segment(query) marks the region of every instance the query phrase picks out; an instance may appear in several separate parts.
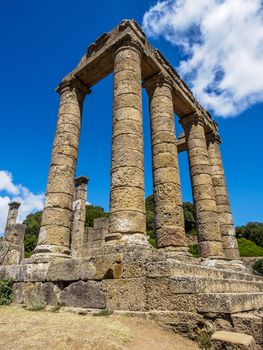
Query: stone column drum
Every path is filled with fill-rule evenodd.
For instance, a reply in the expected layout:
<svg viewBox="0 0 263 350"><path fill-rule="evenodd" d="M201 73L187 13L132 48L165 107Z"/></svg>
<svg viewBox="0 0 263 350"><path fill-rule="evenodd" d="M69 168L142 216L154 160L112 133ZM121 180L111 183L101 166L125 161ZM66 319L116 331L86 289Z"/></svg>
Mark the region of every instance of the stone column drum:
<svg viewBox="0 0 263 350"><path fill-rule="evenodd" d="M184 215L182 201L176 140L172 91L172 84L169 79L160 74L150 79L145 81L144 85L149 95L150 103L151 136L152 144L152 162L153 172L154 194L155 230L156 234L157 248L173 249L186 252L185 241Z"/></svg>
<svg viewBox="0 0 263 350"><path fill-rule="evenodd" d="M207 138L208 146L208 151L212 174L212 178L214 189L220 228L222 241L223 246L225 255L227 259L240 259L240 256L236 238L235 235L235 231L227 188L225 178L221 155L220 146L221 141L219 135L214 135L210 134Z"/></svg>
<svg viewBox="0 0 263 350"><path fill-rule="evenodd" d="M57 90L61 97L56 133L53 148L50 168L46 193L45 206L43 212L38 244L35 250L35 254L47 254L47 256L55 255L62 257L69 257L70 253L70 235L72 223L72 206L74 190L74 181L78 152L82 114L82 106L85 95L89 90L76 80L62 82Z"/></svg>
<svg viewBox="0 0 263 350"><path fill-rule="evenodd" d="M87 190L88 178L83 176L82 176L75 179L75 188L73 206L73 219L71 237L71 256L74 258L78 258L82 257L82 253L84 242L85 220L86 210Z"/></svg>
<svg viewBox="0 0 263 350"><path fill-rule="evenodd" d="M184 128L187 146L191 180L192 186L193 199L195 207L198 231L198 238L200 255L204 258L220 258L224 257L220 231L218 220L217 210L213 185L212 181L211 170L208 154L203 120L201 116L195 114L182 118L181 122Z"/></svg>
<svg viewBox="0 0 263 350"><path fill-rule="evenodd" d="M119 239L139 243L147 243L146 232L145 203L144 194L144 159L142 123L142 113L141 52L140 48L136 43L130 42L121 42L115 52L114 71L114 91L112 145L111 174L110 213L109 233L106 238L107 241Z"/></svg>

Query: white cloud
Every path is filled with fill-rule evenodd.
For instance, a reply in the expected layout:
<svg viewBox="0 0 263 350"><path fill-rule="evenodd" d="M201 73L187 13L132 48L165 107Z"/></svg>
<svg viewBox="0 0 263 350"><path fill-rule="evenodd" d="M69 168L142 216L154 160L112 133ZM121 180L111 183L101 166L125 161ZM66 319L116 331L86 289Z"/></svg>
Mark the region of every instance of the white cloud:
<svg viewBox="0 0 263 350"><path fill-rule="evenodd" d="M216 115L224 117L235 116L256 103L263 102L263 10L261 0L169 0L160 1L146 12L143 19L143 26L147 35L153 37L162 36L174 45L182 49L186 57L177 68L179 72L187 81L198 100L207 108L214 111Z"/></svg>
<svg viewBox="0 0 263 350"><path fill-rule="evenodd" d="M44 201L44 194L35 194L25 187L20 184L15 184L11 173L4 170L0 170L0 235L4 232L8 210L8 203L12 201L17 201L21 203L21 205L19 209L18 222L22 223L26 216L31 213L38 210L42 210Z"/></svg>
<svg viewBox="0 0 263 350"><path fill-rule="evenodd" d="M12 175L10 172L6 171L0 170L0 191L5 191L11 194L18 194L19 192L19 191L15 185L13 184L13 180Z"/></svg>

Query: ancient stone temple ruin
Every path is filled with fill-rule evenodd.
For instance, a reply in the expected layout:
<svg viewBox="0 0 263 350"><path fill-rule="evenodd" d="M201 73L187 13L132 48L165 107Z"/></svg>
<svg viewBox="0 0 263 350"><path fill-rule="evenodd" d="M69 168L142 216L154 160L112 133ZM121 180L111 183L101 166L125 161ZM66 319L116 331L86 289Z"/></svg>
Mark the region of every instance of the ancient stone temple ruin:
<svg viewBox="0 0 263 350"><path fill-rule="evenodd" d="M217 125L210 115L196 100L187 86L159 50L153 48L136 22L132 20L124 20L112 31L104 34L89 46L77 67L63 79L57 90L60 95L60 103L39 239L34 253L30 259L23 259L21 241L23 233L17 230L15 219L18 203L11 203L6 234L2 243L0 278L10 277L14 279L14 303L26 303L36 295L41 296L46 304L61 304L65 307L78 307L86 310L109 309L119 312L135 313L158 321L193 338L198 329L237 331L252 335L258 345L263 344L262 333L262 316L258 311L263 305L263 278L248 273L240 260L226 185L220 150L221 142ZM84 98L95 84L113 71L114 78L110 205L109 218L95 219L93 227L85 227L85 209L88 177L75 178ZM142 88L146 89L149 99L151 131L155 225L157 249L149 245L146 233L144 178L144 159L142 125ZM186 151L188 155L192 189L198 228L198 242L201 259L190 257L186 244L178 159L178 153ZM174 114L178 117L184 131L176 141ZM12 251L21 252L13 257Z"/></svg>

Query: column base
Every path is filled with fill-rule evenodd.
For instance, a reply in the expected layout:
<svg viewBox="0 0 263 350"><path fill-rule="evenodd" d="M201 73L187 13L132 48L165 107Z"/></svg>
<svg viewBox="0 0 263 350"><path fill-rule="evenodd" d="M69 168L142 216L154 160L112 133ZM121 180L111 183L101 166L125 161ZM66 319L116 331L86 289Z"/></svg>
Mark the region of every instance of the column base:
<svg viewBox="0 0 263 350"><path fill-rule="evenodd" d="M40 245L35 248L34 254L29 258L32 263L43 262L48 262L55 259L67 259L72 258L70 254L70 250L68 248L59 246L51 245Z"/></svg>
<svg viewBox="0 0 263 350"><path fill-rule="evenodd" d="M26 264L31 264L44 263L48 263L55 260L69 259L73 258L69 255L61 254L49 253L43 254L45 253L38 253L33 255L29 258L24 259L23 262Z"/></svg>
<svg viewBox="0 0 263 350"><path fill-rule="evenodd" d="M186 247L177 247L169 246L171 247L158 248L158 251L164 253L167 259L171 259L183 261L188 262L192 262L196 260L188 251L188 248Z"/></svg>
<svg viewBox="0 0 263 350"><path fill-rule="evenodd" d="M114 234L110 234L106 235L105 239L106 245L126 245L124 244L130 245L149 246L148 237L146 234L140 233L123 234L121 233L112 233Z"/></svg>

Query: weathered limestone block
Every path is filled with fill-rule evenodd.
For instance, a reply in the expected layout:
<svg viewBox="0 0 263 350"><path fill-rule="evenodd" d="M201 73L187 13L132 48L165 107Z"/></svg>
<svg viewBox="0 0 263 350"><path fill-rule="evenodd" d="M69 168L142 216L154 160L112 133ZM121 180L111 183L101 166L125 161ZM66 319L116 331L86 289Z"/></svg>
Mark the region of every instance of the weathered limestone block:
<svg viewBox="0 0 263 350"><path fill-rule="evenodd" d="M108 309L115 310L145 311L146 309L146 297L144 283L144 279L140 278L128 278L126 279L120 279L102 280L102 286L103 290L106 296L106 304Z"/></svg>
<svg viewBox="0 0 263 350"><path fill-rule="evenodd" d="M40 281L43 282L47 281L48 277L47 279L49 268L49 264L43 263L40 263L36 264L24 264L19 266L15 280L18 281L26 282L27 281L36 282Z"/></svg>
<svg viewBox="0 0 263 350"><path fill-rule="evenodd" d="M235 236L235 231L232 216L229 200L225 178L220 149L220 145L221 141L219 135L214 136L210 134L207 138L208 150L209 158L211 166L212 178L218 215L223 247L226 258L233 259L240 259L240 256L237 243Z"/></svg>
<svg viewBox="0 0 263 350"><path fill-rule="evenodd" d="M240 333L229 332L225 331L216 331L212 336L212 350L219 350L223 349L230 350L256 350L258 349L255 342L254 338L251 336Z"/></svg>
<svg viewBox="0 0 263 350"><path fill-rule="evenodd" d="M111 279L115 279L122 278L123 276L123 255L122 253L114 252L116 253L111 253L103 255L97 255L93 258L94 264L96 267L96 271L95 278L96 280Z"/></svg>
<svg viewBox="0 0 263 350"><path fill-rule="evenodd" d="M124 234L145 234L146 230L144 196L144 174L143 147L142 124L142 107L141 84L141 54L140 47L131 42L122 42L116 50L115 54L114 71L114 96L113 119L112 144L112 153L111 172L112 176L111 185L110 208L110 216L108 242L117 238L124 239ZM136 126L131 129L129 125L136 121ZM126 173L130 174L129 183L126 177ZM144 244L145 239L141 238Z"/></svg>
<svg viewBox="0 0 263 350"><path fill-rule="evenodd" d="M184 221L178 163L178 158L176 142L172 90L172 82L161 73L143 82L149 95L150 103L151 132L152 142L152 153L154 192L154 202L155 224L157 248L178 247L185 248L185 238Z"/></svg>
<svg viewBox="0 0 263 350"><path fill-rule="evenodd" d="M60 297L60 304L70 307L84 307L89 308L102 309L106 307L105 295L104 295L101 284L100 282L90 281L85 282L83 281L79 281L71 284L62 291Z"/></svg>
<svg viewBox="0 0 263 350"><path fill-rule="evenodd" d="M193 192L193 196L197 220L198 236L200 255L204 258L220 258L224 257L220 229L218 221L216 204L214 191L213 187L211 171L206 142L203 117L195 114L180 119L184 128L187 146L190 171Z"/></svg>
<svg viewBox="0 0 263 350"><path fill-rule="evenodd" d="M96 272L96 268L90 259L75 259L52 261L49 263L49 267L47 273L47 280L52 281L67 281L86 280L94 278Z"/></svg>
<svg viewBox="0 0 263 350"><path fill-rule="evenodd" d="M85 231L85 220L86 208L87 192L87 188L88 178L82 176L75 179L75 188L73 206L73 218L71 234L71 256L74 258L79 258L83 256L84 237Z"/></svg>
<svg viewBox="0 0 263 350"><path fill-rule="evenodd" d="M47 259L50 254L66 257L70 254L70 235L72 216L72 202L74 191L74 181L81 123L82 113L82 104L86 93L90 90L76 79L72 80L62 82L57 90L61 95L60 106L57 124L56 136L55 136L46 194L46 203L43 212L41 227L39 237L38 244L35 250L35 258L45 255Z"/></svg>
<svg viewBox="0 0 263 350"><path fill-rule="evenodd" d="M256 341L257 344L263 344L263 317L248 313L237 313L239 314L235 314L231 315L231 319L234 327L235 332L244 333L253 336Z"/></svg>
<svg viewBox="0 0 263 350"><path fill-rule="evenodd" d="M232 325L228 316L228 319L220 318L222 317L217 317L213 322L215 329L215 331L222 331L222 330L230 332L236 331L235 330Z"/></svg>
<svg viewBox="0 0 263 350"><path fill-rule="evenodd" d="M39 282L32 283L30 282L25 283L22 282L18 283L14 283L13 288L13 304L31 304L36 303L46 305L56 305L58 302L58 296L60 292L59 287L50 282L43 283Z"/></svg>

